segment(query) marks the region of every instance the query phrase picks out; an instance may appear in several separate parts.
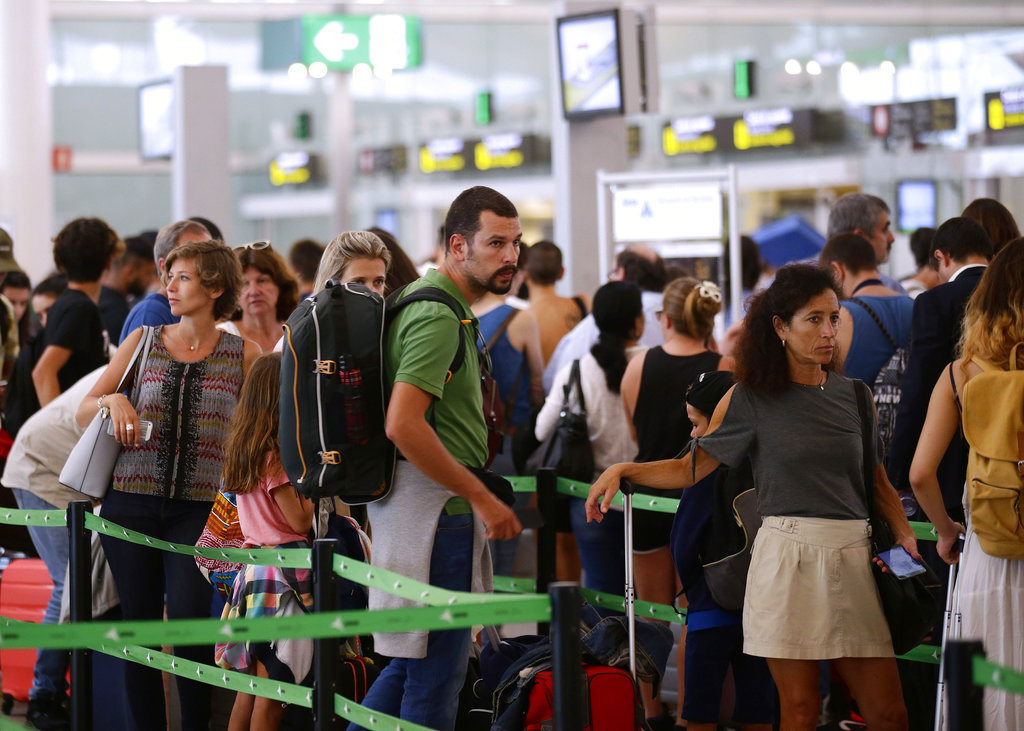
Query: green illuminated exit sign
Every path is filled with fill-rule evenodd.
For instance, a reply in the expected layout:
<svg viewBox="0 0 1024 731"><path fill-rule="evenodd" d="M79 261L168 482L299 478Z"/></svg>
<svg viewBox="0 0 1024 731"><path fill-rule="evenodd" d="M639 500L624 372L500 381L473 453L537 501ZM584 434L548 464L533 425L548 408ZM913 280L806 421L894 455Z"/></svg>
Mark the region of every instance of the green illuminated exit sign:
<svg viewBox="0 0 1024 731"><path fill-rule="evenodd" d="M364 16L333 15L321 16L303 16L303 62L307 65L320 61L333 70L350 70L360 64L382 69L395 70L418 67L421 63L420 40L420 23L418 18L394 14Z"/></svg>

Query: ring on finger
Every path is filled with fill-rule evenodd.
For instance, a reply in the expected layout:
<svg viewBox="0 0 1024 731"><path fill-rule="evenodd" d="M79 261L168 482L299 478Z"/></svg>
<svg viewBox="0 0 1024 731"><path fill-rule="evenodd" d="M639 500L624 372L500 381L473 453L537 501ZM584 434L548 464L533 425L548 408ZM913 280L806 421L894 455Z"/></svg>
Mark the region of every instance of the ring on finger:
<svg viewBox="0 0 1024 731"><path fill-rule="evenodd" d="M135 428L133 424L127 424L125 428L127 429L125 430L131 431Z"/></svg>

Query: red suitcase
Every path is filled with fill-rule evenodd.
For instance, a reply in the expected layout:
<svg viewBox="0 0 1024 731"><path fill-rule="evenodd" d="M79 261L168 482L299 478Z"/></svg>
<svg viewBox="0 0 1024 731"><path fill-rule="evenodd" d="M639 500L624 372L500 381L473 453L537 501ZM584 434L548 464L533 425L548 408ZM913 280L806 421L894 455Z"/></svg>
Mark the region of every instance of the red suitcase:
<svg viewBox="0 0 1024 731"><path fill-rule="evenodd" d="M628 671L617 668L596 665L583 667L586 677L584 692L586 696L588 713L583 731L640 731L643 727L643 707L639 689ZM553 727L553 677L550 669L537 673L530 692L523 731L550 731Z"/></svg>
<svg viewBox="0 0 1024 731"><path fill-rule="evenodd" d="M40 558L13 560L4 571L0 580L0 616L22 621L41 622L52 592L53 586L47 568ZM0 650L0 688L3 694L3 706L7 714L13 701L27 701L32 682L37 653L34 648Z"/></svg>

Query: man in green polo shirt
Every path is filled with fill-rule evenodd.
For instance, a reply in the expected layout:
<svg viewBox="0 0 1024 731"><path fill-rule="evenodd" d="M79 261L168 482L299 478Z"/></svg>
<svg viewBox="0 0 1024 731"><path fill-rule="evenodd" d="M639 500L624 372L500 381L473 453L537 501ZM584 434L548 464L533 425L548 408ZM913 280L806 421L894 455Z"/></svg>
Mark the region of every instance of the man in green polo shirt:
<svg viewBox="0 0 1024 731"><path fill-rule="evenodd" d="M438 287L456 300L462 309L461 320L446 304L419 301L400 310L388 329L384 356L386 379L391 388L385 431L401 453L389 496L367 507L374 538L373 564L450 590L490 591L492 576L486 539L508 539L522 531L514 512L492 494L468 468L482 467L487 457L487 433L482 410L476 338L478 322L468 306L486 292L507 293L516 270L521 233L517 210L503 194L479 185L462 192L451 205L445 221L445 257L442 265L407 287L405 295L422 287ZM433 729L452 730L467 664L470 638L469 629L424 632L418 631L375 635L375 650L393 659L373 685L364 703L372 708ZM412 606L411 602L371 588L370 609ZM463 328L466 343L464 363L453 374L449 372Z"/></svg>

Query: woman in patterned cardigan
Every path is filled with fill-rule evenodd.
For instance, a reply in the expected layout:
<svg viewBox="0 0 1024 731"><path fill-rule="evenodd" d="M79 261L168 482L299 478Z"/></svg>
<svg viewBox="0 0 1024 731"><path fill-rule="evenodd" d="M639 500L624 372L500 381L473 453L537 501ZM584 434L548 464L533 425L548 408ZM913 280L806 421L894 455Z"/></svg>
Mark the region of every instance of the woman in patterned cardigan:
<svg viewBox="0 0 1024 731"><path fill-rule="evenodd" d="M115 437L125 446L114 470L112 487L103 504L103 516L124 527L173 543L194 545L200 535L219 486L227 432L246 371L259 352L255 344L216 329L215 323L233 312L243 280L234 252L217 241L187 243L171 251L163 274L172 313L181 318L179 323L156 328L145 372L135 375L140 380L137 403L114 391L143 333L141 328L127 336L109 366L76 413L80 424L87 424L99 409L109 409ZM125 620L162 618L165 599L168 619L209 616L213 591L191 558L103 536L102 542L120 597ZM164 728L165 712L160 672L139 666L126 674L127 694L137 728ZM178 678L183 729L207 729L210 716L210 687ZM213 663L212 646L175 647L175 654L201 663Z"/></svg>

